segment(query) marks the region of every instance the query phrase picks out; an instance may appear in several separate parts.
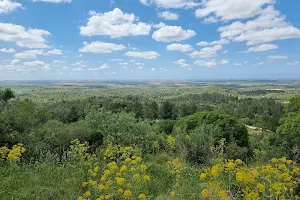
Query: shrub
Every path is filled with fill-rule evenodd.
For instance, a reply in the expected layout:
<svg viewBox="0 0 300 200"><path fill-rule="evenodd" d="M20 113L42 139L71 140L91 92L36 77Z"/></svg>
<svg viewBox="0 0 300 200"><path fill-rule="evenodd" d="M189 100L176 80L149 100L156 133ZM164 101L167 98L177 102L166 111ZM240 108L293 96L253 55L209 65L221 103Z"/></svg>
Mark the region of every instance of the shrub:
<svg viewBox="0 0 300 200"><path fill-rule="evenodd" d="M271 160L270 164L255 166L251 167L244 164L241 159L233 160L228 160L214 165L210 168L206 169L200 176L201 181L205 186L201 193L204 199L243 199L247 200L260 199L295 199L299 198L295 192L295 189L299 186L300 180L299 178L300 174L300 168L291 160L287 160L286 158L274 159Z"/></svg>

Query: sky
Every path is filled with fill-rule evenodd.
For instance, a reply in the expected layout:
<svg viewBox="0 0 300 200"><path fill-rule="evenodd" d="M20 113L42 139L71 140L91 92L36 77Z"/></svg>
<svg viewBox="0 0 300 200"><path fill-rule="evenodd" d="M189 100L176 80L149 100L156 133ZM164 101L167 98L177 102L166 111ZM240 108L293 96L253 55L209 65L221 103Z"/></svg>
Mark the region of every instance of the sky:
<svg viewBox="0 0 300 200"><path fill-rule="evenodd" d="M300 79L300 0L154 0L0 0L0 80L105 80L118 79L122 80L149 79L184 80L190 79L209 80L219 80Z"/></svg>

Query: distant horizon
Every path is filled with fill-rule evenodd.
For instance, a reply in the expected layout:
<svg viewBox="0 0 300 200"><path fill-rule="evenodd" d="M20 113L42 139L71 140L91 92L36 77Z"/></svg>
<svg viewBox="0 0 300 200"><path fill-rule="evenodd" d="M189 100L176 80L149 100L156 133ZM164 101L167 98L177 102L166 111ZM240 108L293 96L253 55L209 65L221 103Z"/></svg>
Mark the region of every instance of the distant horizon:
<svg viewBox="0 0 300 200"><path fill-rule="evenodd" d="M242 0L208 0L111 0L107 1L57 0L6 0L0 6L0 80L196 80L298 80L300 76L300 18L299 14L300 0L283 1L277 0L251 0L246 3Z"/></svg>
<svg viewBox="0 0 300 200"><path fill-rule="evenodd" d="M185 82L190 81L217 82L226 82L230 81L237 82L241 81L241 82L245 81L252 82L250 81L259 82L264 82L271 81L269 82L280 81L300 81L300 77L299 79L60 79L54 80L56 79L50 80L37 80L39 79L33 80L0 80L0 82L66 82L70 81L77 82L104 82L119 81L128 82L132 81L141 82L146 81L144 82L153 81L164 81L173 82L180 81Z"/></svg>

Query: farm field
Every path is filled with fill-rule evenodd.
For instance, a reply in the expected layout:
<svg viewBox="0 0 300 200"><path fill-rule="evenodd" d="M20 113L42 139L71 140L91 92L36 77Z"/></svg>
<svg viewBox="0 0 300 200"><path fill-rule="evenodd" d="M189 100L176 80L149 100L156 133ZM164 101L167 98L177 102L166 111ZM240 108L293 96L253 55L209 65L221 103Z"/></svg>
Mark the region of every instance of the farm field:
<svg viewBox="0 0 300 200"><path fill-rule="evenodd" d="M202 82L194 81L184 82L152 81L130 82L2 82L0 86L1 90L0 119L0 193L1 199L166 199L298 199L300 189L299 146L300 137L298 129L300 110L299 81L251 82L242 81L224 82Z"/></svg>

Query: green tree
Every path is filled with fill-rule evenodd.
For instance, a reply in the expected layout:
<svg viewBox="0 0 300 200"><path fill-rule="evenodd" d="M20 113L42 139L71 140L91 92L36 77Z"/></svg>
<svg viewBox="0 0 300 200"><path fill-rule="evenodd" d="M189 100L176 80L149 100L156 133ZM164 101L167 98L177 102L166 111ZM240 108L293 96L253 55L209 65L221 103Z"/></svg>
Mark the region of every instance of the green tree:
<svg viewBox="0 0 300 200"><path fill-rule="evenodd" d="M13 91L9 88L5 89L4 91L0 91L0 99L1 99L5 102L7 102L9 99L14 98L15 98L15 95Z"/></svg>

